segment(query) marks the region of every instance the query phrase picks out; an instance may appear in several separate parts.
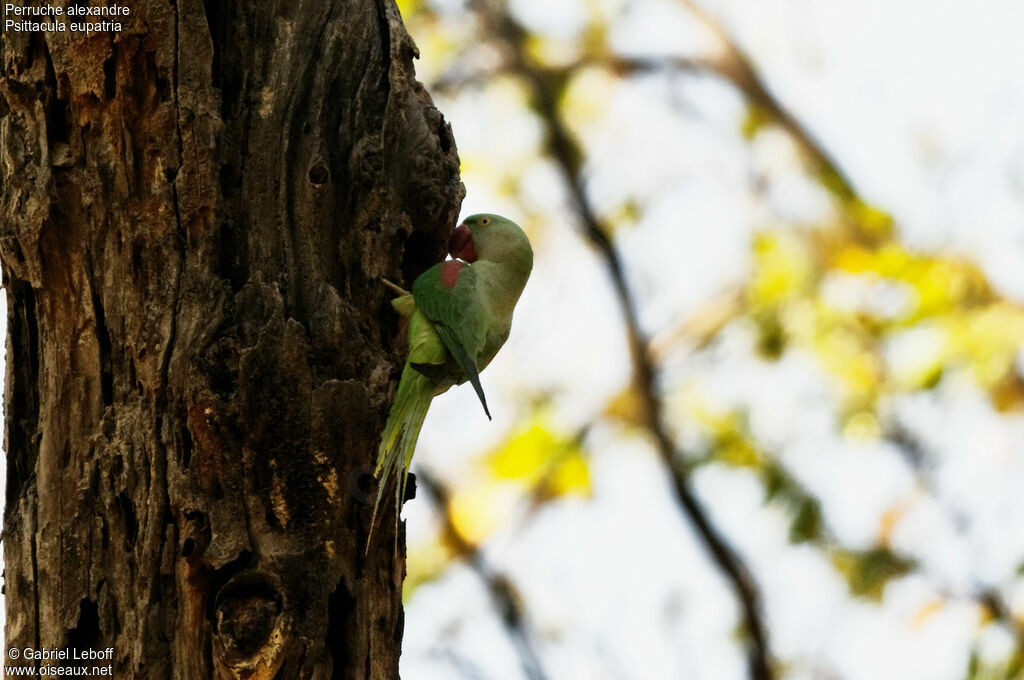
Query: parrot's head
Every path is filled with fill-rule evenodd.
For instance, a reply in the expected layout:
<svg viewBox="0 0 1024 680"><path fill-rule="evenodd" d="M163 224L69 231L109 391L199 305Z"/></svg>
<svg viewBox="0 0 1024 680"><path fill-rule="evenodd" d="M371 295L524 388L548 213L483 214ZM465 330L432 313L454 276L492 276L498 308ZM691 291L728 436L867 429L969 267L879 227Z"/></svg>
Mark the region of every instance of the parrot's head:
<svg viewBox="0 0 1024 680"><path fill-rule="evenodd" d="M497 262L507 264L521 264L528 269L532 267L533 253L528 239L520 227L510 220L493 214L477 214L467 218L453 232L449 240L449 251L453 257L471 263L479 260Z"/></svg>

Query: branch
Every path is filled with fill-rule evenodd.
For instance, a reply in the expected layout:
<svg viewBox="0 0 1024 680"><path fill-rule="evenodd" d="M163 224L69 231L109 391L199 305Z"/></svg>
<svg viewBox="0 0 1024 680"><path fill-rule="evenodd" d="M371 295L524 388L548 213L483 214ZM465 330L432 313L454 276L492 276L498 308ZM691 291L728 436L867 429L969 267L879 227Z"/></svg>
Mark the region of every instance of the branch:
<svg viewBox="0 0 1024 680"><path fill-rule="evenodd" d="M549 82L566 82L571 74L586 66L602 66L621 76L647 72L666 71L704 72L720 77L738 90L750 104L791 138L810 167L812 176L842 205L850 208L869 205L857 191L846 172L825 146L773 93L759 73L752 59L730 35L721 22L707 12L693 0L680 0L718 39L724 53L714 57L625 57L603 52L584 54L580 59L566 66L554 67L529 64L531 70ZM441 91L449 91L465 85L485 82L488 78L507 69L524 74L522 48L527 32L510 15L493 7L493 0L471 0L470 5L482 13L489 13L492 19L489 24L495 37L512 49L509 62L482 69L475 66L460 74L452 72L446 74L432 86ZM884 234L858 223L856 212L847 225L858 239L870 245L877 244Z"/></svg>
<svg viewBox="0 0 1024 680"><path fill-rule="evenodd" d="M897 421L890 424L884 432L885 440L896 446L905 461L914 472L919 486L929 493L945 511L951 524L964 532L969 521L964 514L943 499L939 486L929 468L929 456L925 443L904 424ZM1010 606L994 584L976 583L968 595L977 605L987 611L991 618L1007 627L1013 636L1015 643L1014 656L1024 659L1024 621L1014 616Z"/></svg>
<svg viewBox="0 0 1024 680"><path fill-rule="evenodd" d="M478 547L463 536L455 525L450 508L450 495L446 487L421 465L417 471L417 484L424 489L441 512L445 540L452 548L456 557L467 563L484 583L517 650L524 673L531 680L548 680L532 642L528 624L523 613L520 596L510 579L492 570L486 563Z"/></svg>
<svg viewBox="0 0 1024 680"><path fill-rule="evenodd" d="M701 62L711 71L730 81L752 103L760 107L771 119L791 136L814 167L828 189L843 202L856 201L860 199L849 178L838 163L808 129L774 96L758 73L751 58L747 55L719 21L707 12L693 0L680 0L716 37L726 53L720 58Z"/></svg>
<svg viewBox="0 0 1024 680"><path fill-rule="evenodd" d="M560 80L557 75L529 61L525 55L526 30L508 13L494 7L486 0L474 0L470 5L479 12L485 26L495 38L505 43L508 49L511 68L524 78L531 90L534 106L546 129L548 153L553 157L562 174L584 234L604 259L625 323L637 387L644 407L645 425L653 438L659 455L670 476L677 500L697 532L716 565L728 580L741 606L743 622L748 636L747 647L749 673L752 680L769 680L772 676L766 629L762 617L759 590L745 565L720 534L691 488L688 476L678 462L679 455L666 427L664 408L656 387L657 375L649 352L647 339L640 328L636 305L628 288L620 255L594 210L585 192L581 174L583 154L571 136L559 109Z"/></svg>

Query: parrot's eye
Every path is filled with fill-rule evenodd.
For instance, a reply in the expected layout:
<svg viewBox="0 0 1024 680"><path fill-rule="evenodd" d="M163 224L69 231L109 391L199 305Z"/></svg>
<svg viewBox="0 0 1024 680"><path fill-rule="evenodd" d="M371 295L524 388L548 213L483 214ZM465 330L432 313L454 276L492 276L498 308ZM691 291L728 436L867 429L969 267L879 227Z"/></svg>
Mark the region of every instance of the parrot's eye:
<svg viewBox="0 0 1024 680"><path fill-rule="evenodd" d="M483 227L484 226L488 225L490 223L490 219L488 217L484 217L480 219L480 223Z"/></svg>

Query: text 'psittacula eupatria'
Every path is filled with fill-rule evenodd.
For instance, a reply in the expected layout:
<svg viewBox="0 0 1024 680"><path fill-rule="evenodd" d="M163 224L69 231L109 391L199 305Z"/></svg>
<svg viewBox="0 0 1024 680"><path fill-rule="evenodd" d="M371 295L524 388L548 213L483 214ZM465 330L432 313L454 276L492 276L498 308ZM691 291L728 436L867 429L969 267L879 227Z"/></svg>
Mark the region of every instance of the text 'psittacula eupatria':
<svg viewBox="0 0 1024 680"><path fill-rule="evenodd" d="M380 480L371 526L371 534L381 500L392 476L395 480L396 520L404 498L407 475L420 431L432 399L454 386L468 381L473 385L486 414L490 417L479 376L508 338L514 309L532 270L533 252L525 233L512 221L496 215L478 214L468 218L452 232L449 242L449 250L453 258L435 265L416 279L410 293L392 300L392 306L402 315L409 318L409 353L381 440L374 475Z"/></svg>

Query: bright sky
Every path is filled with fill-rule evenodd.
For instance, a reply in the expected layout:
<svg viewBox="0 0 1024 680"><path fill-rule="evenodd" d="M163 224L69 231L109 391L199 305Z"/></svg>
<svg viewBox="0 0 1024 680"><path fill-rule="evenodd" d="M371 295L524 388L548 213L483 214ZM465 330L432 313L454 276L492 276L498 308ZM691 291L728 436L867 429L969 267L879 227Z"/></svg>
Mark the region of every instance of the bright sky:
<svg viewBox="0 0 1024 680"><path fill-rule="evenodd" d="M699 494L762 582L775 654L788 665L788 678L935 680L963 678L975 642L986 660L1006 656L1013 638L996 624L978 628L979 610L964 597L979 582L1006 584L1003 594L1019 614L1024 613L1024 582L1013 576L1024 546L1024 506L1017 501L1024 478L1024 421L995 414L984 395L964 383L892 403L902 420L925 432L940 462L934 476L944 506L924 494L899 454L883 443L852 443L839 436L833 389L810 357L789 354L773 365L751 358L751 334L738 328L726 333L722 355L712 362L684 362L668 372L669 387L697 380L706 397L750 409L753 430L824 503L827 524L847 547L870 548L886 510L905 504L892 544L922 560L920 574L891 582L880 604L849 599L844 582L820 552L787 544L788 519L763 503L762 485L744 472L712 467L697 472ZM704 6L723 21L750 54L780 98L823 141L867 198L893 213L909 243L929 249L951 249L973 256L1005 294L1024 301L1024 77L1019 50L1024 5L1014 0L983 2L788 0L708 1ZM676 509L658 464L644 443L599 429L588 440L595 486L592 500L564 500L486 543L486 555L520 586L551 678L742 678L746 670L732 634L737 623L735 603ZM598 207L611 210L627 196L639 196L646 208L641 224L618 234L648 331L656 333L747 272L751 229L783 222L812 222L827 209L819 190L798 172L792 149L780 135L762 134L750 149L737 134L744 107L734 91L709 78L655 76L611 89L596 76L567 100L581 137L590 149L589 186ZM551 167L522 159L540 131L507 103L516 93L504 85L455 98L434 97L455 129L468 192L463 212L504 211L529 225L532 218L492 181L495 172L514 174L532 212L544 216L535 274L518 310L512 339L483 377L496 421L473 426L473 393L457 389L435 401L416 458L458 482L470 461L507 436L524 394L552 390L559 420L568 431L588 421L627 383L629 372L620 321L600 261L573 231ZM459 566L416 592L408 605L403 675L412 678L523 678L513 652L474 574ZM516 0L513 5L529 28L570 44L593 5L623 10L611 32L615 48L629 54L702 55L713 42L673 0L614 2ZM406 505L412 543L429 535L433 520L424 500ZM749 199L751 168L774 177L768 202ZM431 38L413 34L423 50L420 72L430 78ZM608 93L598 107L586 101L586 90ZM839 299L853 294L838 280L832 288Z"/></svg>

